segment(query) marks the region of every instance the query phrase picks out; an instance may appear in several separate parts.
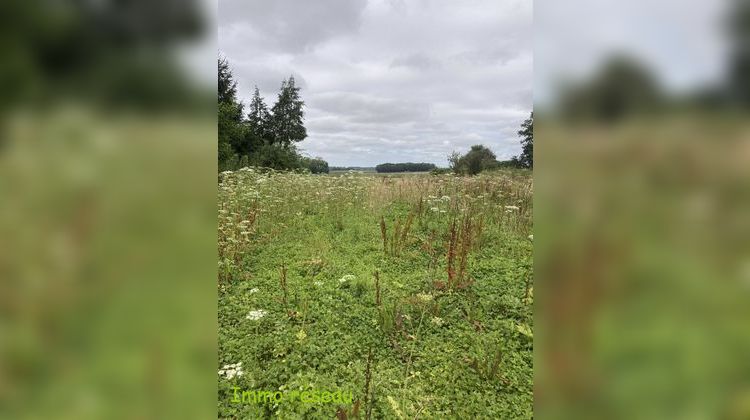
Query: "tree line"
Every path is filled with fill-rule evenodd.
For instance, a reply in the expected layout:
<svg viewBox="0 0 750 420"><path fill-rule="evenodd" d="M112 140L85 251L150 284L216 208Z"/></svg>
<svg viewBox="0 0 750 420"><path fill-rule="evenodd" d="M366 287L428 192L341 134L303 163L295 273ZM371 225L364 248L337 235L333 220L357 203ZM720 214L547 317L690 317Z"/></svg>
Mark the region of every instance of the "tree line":
<svg viewBox="0 0 750 420"><path fill-rule="evenodd" d="M493 170L503 168L522 168L533 169L533 111L529 118L522 123L521 128L518 133L521 139L522 153L506 161L498 161L496 155L488 148L482 145L474 145L468 152L463 155L455 151L448 156L450 170L457 174L474 175L486 170Z"/></svg>
<svg viewBox="0 0 750 420"><path fill-rule="evenodd" d="M378 173L410 172L426 172L431 170L436 169L436 165L429 163L417 163L408 162L404 163L386 163L378 165L375 168Z"/></svg>
<svg viewBox="0 0 750 420"><path fill-rule="evenodd" d="M250 104L247 108L237 97L237 85L227 60L219 57L218 65L218 171L233 170L247 166L258 166L284 170L289 169L306 169L313 173L328 173L329 169L327 162L321 158L310 158L301 155L295 144L308 137L304 122L304 102L301 98L300 91L293 76L282 82L275 104L270 109L265 103L256 85Z"/></svg>

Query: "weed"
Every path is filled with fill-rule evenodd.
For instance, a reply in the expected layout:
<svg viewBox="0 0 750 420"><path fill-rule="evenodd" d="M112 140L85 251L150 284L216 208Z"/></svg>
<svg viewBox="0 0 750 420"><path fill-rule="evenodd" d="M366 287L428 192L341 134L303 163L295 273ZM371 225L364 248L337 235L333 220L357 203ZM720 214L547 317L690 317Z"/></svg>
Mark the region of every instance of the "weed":
<svg viewBox="0 0 750 420"><path fill-rule="evenodd" d="M459 412L470 418L530 418L532 397L533 297L530 184L528 173L501 172L473 177L437 176L380 176L353 174L317 176L250 169L222 174L219 192L219 308L219 367L245 361L242 374L272 389L296 389L352 387L361 393L355 405L341 408L335 404L309 405L287 401L276 408L231 405L231 387L244 379L219 376L219 418L381 418L401 415L406 418L449 418ZM490 391L481 404L460 397L478 386Z"/></svg>

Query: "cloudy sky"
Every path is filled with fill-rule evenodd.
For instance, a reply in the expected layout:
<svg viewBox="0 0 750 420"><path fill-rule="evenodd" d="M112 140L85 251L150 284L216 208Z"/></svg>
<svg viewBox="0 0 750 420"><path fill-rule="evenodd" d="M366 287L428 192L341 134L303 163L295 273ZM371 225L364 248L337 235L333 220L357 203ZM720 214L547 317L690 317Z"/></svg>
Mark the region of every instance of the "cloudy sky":
<svg viewBox="0 0 750 420"><path fill-rule="evenodd" d="M726 77L728 45L725 24L729 9L728 0L534 0L534 35L534 97L537 104L554 101L559 83L565 79L579 80L589 78L612 53L624 53L640 62L653 73L668 91L681 92L721 82Z"/></svg>
<svg viewBox="0 0 750 420"><path fill-rule="evenodd" d="M273 103L282 80L294 74L306 105L306 123L308 138L299 145L308 155L324 157L332 166L371 166L386 162L421 161L447 166L446 157L453 150L464 151L474 144L485 144L502 159L518 154L520 149L516 131L532 109L532 0L282 0L268 1L220 0L219 5L219 50L229 61L239 85L239 97L247 104L256 84L270 107Z"/></svg>

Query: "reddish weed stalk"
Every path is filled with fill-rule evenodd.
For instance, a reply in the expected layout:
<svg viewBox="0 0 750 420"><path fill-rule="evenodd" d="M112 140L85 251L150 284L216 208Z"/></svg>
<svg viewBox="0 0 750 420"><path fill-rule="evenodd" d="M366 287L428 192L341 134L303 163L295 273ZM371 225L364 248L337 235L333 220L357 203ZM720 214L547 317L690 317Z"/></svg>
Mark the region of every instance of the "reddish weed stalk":
<svg viewBox="0 0 750 420"><path fill-rule="evenodd" d="M383 242L383 250L387 255L387 231L385 222L383 216L381 216L380 227L382 240Z"/></svg>
<svg viewBox="0 0 750 420"><path fill-rule="evenodd" d="M379 281L379 272L375 270L374 275L375 279L376 299L376 304L377 306L381 306L381 291Z"/></svg>
<svg viewBox="0 0 750 420"><path fill-rule="evenodd" d="M466 274L469 254L477 241L481 232L481 224L475 224L472 220L471 212L467 211L460 223L454 218L451 223L449 230L447 253L446 252L448 281L447 286L452 289L457 288L463 288L469 285L471 281ZM438 286L443 285L438 282Z"/></svg>
<svg viewBox="0 0 750 420"><path fill-rule="evenodd" d="M415 213L410 212L403 223L401 218L397 218L394 225L392 233L389 237L383 216L381 216L380 226L384 252L386 255L399 256L403 250L412 226L415 215ZM390 241L390 248L387 246Z"/></svg>

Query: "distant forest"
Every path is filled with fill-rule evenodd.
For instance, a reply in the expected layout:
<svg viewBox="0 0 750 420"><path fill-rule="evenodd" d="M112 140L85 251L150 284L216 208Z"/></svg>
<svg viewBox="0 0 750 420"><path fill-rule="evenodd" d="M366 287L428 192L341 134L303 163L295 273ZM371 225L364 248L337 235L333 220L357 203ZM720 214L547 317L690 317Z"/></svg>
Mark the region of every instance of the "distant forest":
<svg viewBox="0 0 750 420"><path fill-rule="evenodd" d="M375 172L375 168L373 167L367 167L349 166L345 167L335 166L331 166L330 169L331 172L338 171L338 172L347 171L371 172Z"/></svg>
<svg viewBox="0 0 750 420"><path fill-rule="evenodd" d="M375 168L378 173L408 172L426 172L431 170L436 169L436 165L429 163L417 163L408 162L404 163L386 163L378 165Z"/></svg>

